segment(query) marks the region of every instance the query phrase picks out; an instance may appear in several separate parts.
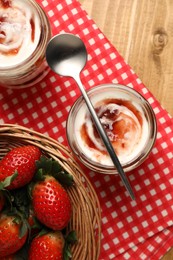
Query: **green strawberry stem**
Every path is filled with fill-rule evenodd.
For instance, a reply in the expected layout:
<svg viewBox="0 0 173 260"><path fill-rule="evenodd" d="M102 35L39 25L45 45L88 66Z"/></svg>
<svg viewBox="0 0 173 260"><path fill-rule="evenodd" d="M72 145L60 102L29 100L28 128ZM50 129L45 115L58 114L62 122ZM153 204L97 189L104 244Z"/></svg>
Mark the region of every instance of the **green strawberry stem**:
<svg viewBox="0 0 173 260"><path fill-rule="evenodd" d="M70 231L72 232L69 232L65 238L65 243L63 253L63 260L68 260L72 258L71 249L71 245L72 245L77 242L77 238L76 233L75 231Z"/></svg>
<svg viewBox="0 0 173 260"><path fill-rule="evenodd" d="M63 185L69 187L73 185L74 184L73 180L73 176L71 175L61 167L61 165L56 161L42 156L39 161L36 161L37 172L36 173L34 179L35 181L39 181L44 180L46 174L47 175L51 175Z"/></svg>
<svg viewBox="0 0 173 260"><path fill-rule="evenodd" d="M30 201L29 200L27 191L26 187L23 187L18 189L12 190L11 191L5 190L3 191L5 195L6 199L6 203L5 207L3 211L6 215L12 216L16 217L14 219L14 223L20 224L20 230L19 237L21 238L27 233L30 228L30 226L28 223L29 212L29 208L28 206Z"/></svg>
<svg viewBox="0 0 173 260"><path fill-rule="evenodd" d="M11 184L16 178L18 174L16 170L13 175L12 173L12 175L5 178L5 180L0 182L0 190L3 190Z"/></svg>

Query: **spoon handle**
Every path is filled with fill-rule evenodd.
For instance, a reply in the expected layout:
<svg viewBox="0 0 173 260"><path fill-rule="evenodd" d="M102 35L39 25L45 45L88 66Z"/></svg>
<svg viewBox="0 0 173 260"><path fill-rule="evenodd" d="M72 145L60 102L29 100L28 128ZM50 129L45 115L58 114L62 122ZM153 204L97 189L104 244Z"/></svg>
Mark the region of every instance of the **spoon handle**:
<svg viewBox="0 0 173 260"><path fill-rule="evenodd" d="M89 98L84 88L79 76L75 76L74 78L77 83L85 101L88 108L92 117L93 121L102 140L113 162L122 180L122 181L126 188L129 193L130 196L134 201L135 197L133 191L127 177L126 176L118 158L110 141L101 123Z"/></svg>

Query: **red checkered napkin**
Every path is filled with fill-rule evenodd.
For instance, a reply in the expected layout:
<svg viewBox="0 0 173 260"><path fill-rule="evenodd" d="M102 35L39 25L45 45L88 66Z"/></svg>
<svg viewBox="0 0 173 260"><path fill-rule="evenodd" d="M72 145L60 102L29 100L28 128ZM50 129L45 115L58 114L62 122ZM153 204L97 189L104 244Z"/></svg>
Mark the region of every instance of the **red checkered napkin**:
<svg viewBox="0 0 173 260"><path fill-rule="evenodd" d="M153 260L160 259L161 255L160 250L160 246L162 249L162 253L164 249L166 251L168 250L168 246L170 246L172 245L173 235L173 228L171 227L168 229L166 229L158 234L157 236L157 234L150 238L144 241L146 242L142 243L138 244L140 245L135 245L131 247L132 248L128 250L122 254L118 255L117 258L118 260L129 259L149 259ZM112 259L116 258L114 254L111 255Z"/></svg>
<svg viewBox="0 0 173 260"><path fill-rule="evenodd" d="M49 0L37 1L42 5L50 20L53 34L68 32L75 34L81 37L87 47L88 55L88 62L81 75L83 83L87 89L100 84L113 82L130 86L140 92L150 103L156 115L158 126L158 133L156 143L149 157L140 167L133 171L128 173L129 180L135 192L136 200L132 201L118 176L102 175L85 170L97 192L101 204L102 212L102 241L100 259L142 259L159 259L173 244L172 228L173 222L173 132L173 121L165 110L161 107L159 103L144 85L130 67L125 62L118 52L106 38L76 0ZM0 123L17 123L33 129L54 138L60 142L67 144L65 130L68 113L73 103L80 94L78 88L73 79L60 77L51 72L41 83L28 89L16 90L5 89L1 88L0 95L1 108Z"/></svg>

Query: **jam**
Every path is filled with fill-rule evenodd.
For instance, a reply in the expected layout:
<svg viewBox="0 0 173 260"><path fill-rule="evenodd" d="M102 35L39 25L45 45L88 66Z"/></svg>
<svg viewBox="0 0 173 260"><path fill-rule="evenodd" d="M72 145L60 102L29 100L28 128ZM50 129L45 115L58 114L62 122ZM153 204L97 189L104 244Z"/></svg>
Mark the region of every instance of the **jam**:
<svg viewBox="0 0 173 260"><path fill-rule="evenodd" d="M33 43L35 39L35 24L33 20L34 19L30 19L31 31L31 39Z"/></svg>
<svg viewBox="0 0 173 260"><path fill-rule="evenodd" d="M139 110L133 105L131 101L120 99L105 99L98 103L95 108L97 114L111 142L117 154L118 155L124 152L122 150L128 150L134 142L138 143L141 136L141 132L143 120ZM80 131L81 137L85 144L91 149L97 150L102 154L107 154L104 145L102 143L98 133L91 118L90 114L87 113L85 117L85 121L82 125ZM90 123L88 127L88 122Z"/></svg>
<svg viewBox="0 0 173 260"><path fill-rule="evenodd" d="M4 8L5 9L11 7L11 0L0 0L0 7Z"/></svg>

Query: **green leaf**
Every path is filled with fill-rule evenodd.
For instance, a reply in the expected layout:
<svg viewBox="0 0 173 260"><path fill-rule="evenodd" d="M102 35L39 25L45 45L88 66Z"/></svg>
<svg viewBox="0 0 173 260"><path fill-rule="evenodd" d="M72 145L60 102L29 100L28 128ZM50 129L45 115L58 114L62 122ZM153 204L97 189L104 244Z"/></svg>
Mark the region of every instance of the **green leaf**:
<svg viewBox="0 0 173 260"><path fill-rule="evenodd" d="M14 210L12 213L11 211L11 216L13 213L13 216L15 216L14 220L13 218L13 222L20 225L19 236L19 238L22 238L28 231L29 225L26 219L24 219L20 213L18 211L14 214ZM9 216L10 214L10 213L8 214Z"/></svg>
<svg viewBox="0 0 173 260"><path fill-rule="evenodd" d="M73 176L63 171L58 173L53 174L53 175L57 181L58 180L62 185L69 187L73 185L74 184L73 177Z"/></svg>
<svg viewBox="0 0 173 260"><path fill-rule="evenodd" d="M43 224L40 222L39 222L37 218L33 216L33 221L34 223L31 228L33 229L37 229L41 230L43 228Z"/></svg>
<svg viewBox="0 0 173 260"><path fill-rule="evenodd" d="M45 178L45 174L44 169L41 168L40 170L39 168L34 177L34 181L43 181Z"/></svg>
<svg viewBox="0 0 173 260"><path fill-rule="evenodd" d="M38 236L41 236L46 234L51 231L50 230L50 229L46 227L42 228L43 229L39 232Z"/></svg>
<svg viewBox="0 0 173 260"><path fill-rule="evenodd" d="M12 173L12 175L5 178L5 180L0 182L0 190L2 190L10 185L16 178L18 174L18 173L16 170L13 175Z"/></svg>
<svg viewBox="0 0 173 260"><path fill-rule="evenodd" d="M63 252L63 260L70 260L68 259L72 258L71 249L71 245L75 243L76 241L77 243L77 238L76 233L75 231L72 231L66 236L65 240L65 244Z"/></svg>
<svg viewBox="0 0 173 260"><path fill-rule="evenodd" d="M39 161L36 161L36 164L37 170L42 169L44 174L47 174L51 172L52 166L52 159L49 159L43 156L42 156Z"/></svg>
<svg viewBox="0 0 173 260"><path fill-rule="evenodd" d="M71 244L77 242L77 236L75 231L72 231L67 235L66 240L67 242Z"/></svg>
<svg viewBox="0 0 173 260"><path fill-rule="evenodd" d="M19 238L21 238L26 235L26 234L28 231L28 222L25 220L24 219L21 223L20 231L19 236Z"/></svg>
<svg viewBox="0 0 173 260"><path fill-rule="evenodd" d="M28 184L27 187L28 196L31 201L32 198L32 191L35 184L36 183L32 182Z"/></svg>
<svg viewBox="0 0 173 260"><path fill-rule="evenodd" d="M59 172L62 170L62 166L56 161L54 161L56 160L52 161L52 172L58 173Z"/></svg>
<svg viewBox="0 0 173 260"><path fill-rule="evenodd" d="M37 172L35 175L34 180L43 180L44 176L47 175L51 175L63 185L68 186L68 187L73 185L73 176L71 175L66 171L63 168L59 163L51 158L41 157L40 161L37 161L36 164L37 168Z"/></svg>

